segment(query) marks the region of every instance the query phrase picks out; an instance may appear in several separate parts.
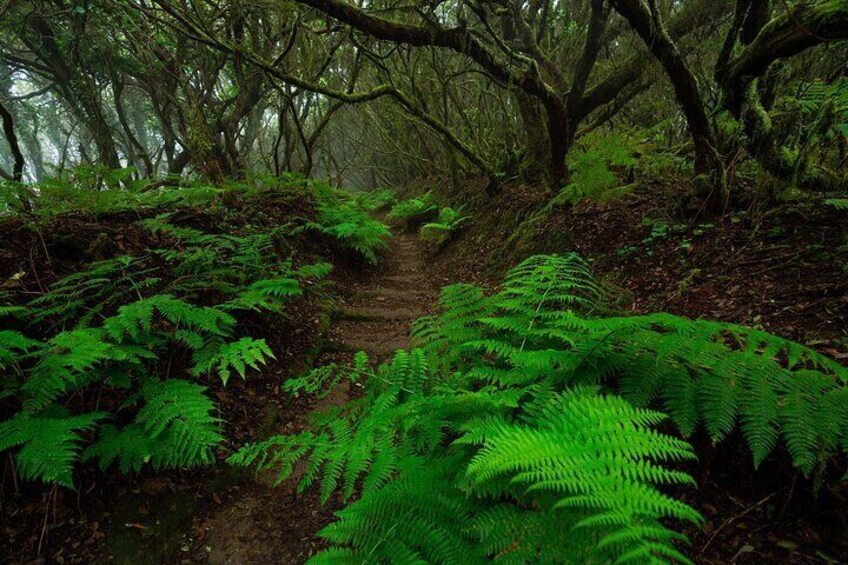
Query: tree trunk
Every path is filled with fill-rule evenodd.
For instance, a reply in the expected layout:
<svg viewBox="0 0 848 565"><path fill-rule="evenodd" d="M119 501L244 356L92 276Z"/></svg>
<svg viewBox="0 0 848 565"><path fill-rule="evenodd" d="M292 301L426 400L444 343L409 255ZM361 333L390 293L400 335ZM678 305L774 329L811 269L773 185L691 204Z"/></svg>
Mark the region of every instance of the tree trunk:
<svg viewBox="0 0 848 565"><path fill-rule="evenodd" d="M25 162L24 157L20 149L14 126L13 117L6 107L0 101L0 119L2 119L3 130L7 141L10 147L13 158L13 171L11 175L11 180L18 182L23 182L23 173Z"/></svg>
<svg viewBox="0 0 848 565"><path fill-rule="evenodd" d="M121 165L110 127L102 111L99 102L87 93L81 93L80 100L83 107L84 119L88 130L94 142L100 162L107 167L111 169L119 169Z"/></svg>
<svg viewBox="0 0 848 565"><path fill-rule="evenodd" d="M545 118L545 110L537 101L519 90L515 94L520 115L522 121L526 147L527 148L526 161L531 171L543 171L546 165L551 160L551 145Z"/></svg>
<svg viewBox="0 0 848 565"><path fill-rule="evenodd" d="M564 107L547 108L548 119L547 126L550 143L550 149L549 172L551 187L555 190L565 184L567 180L567 169L565 160L574 140L574 128Z"/></svg>
<svg viewBox="0 0 848 565"><path fill-rule="evenodd" d="M723 178L723 169L717 153L714 134L702 99L698 82L674 43L664 28L657 12L651 13L641 0L614 0L614 7L631 25L663 67L673 87L678 102L683 110L695 146L695 173L699 175L710 174L720 183Z"/></svg>

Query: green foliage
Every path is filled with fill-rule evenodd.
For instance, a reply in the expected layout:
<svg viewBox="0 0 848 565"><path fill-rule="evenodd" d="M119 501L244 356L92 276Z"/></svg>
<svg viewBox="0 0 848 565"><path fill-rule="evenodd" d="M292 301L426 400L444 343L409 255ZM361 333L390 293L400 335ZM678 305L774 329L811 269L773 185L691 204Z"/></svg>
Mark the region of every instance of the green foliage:
<svg viewBox="0 0 848 565"><path fill-rule="evenodd" d="M365 383L366 397L335 413L317 416L318 431L278 437L245 448L231 458L231 463L279 470L280 481L292 473L295 460L308 458L307 470L297 486L302 490L317 480L325 501L338 487L348 499L361 484L361 496L338 514L340 519L320 533L335 546L312 560L319 564L344 555L348 561L466 563L496 556L509 562L548 561L570 554L578 562L602 562L626 557L644 561L651 557L685 560L671 542L683 538L662 524L666 518L698 522L698 513L657 490L661 485L692 483L686 474L663 467L670 462L693 458L687 443L659 434L652 429L663 417L655 412L633 408L624 400L599 393L596 388L577 388L559 393L539 387L501 387L484 385L480 379L433 370L424 351L399 352L394 359L375 371L360 363L348 376Z"/></svg>
<svg viewBox="0 0 848 565"><path fill-rule="evenodd" d="M368 207L362 205L347 192L333 189L329 186L316 184L317 216L315 221L308 222L301 227L295 229L293 233L304 231L314 231L337 239L345 246L359 253L372 264L378 263L377 252L385 248L391 235L387 226L370 215Z"/></svg>
<svg viewBox="0 0 848 565"><path fill-rule="evenodd" d="M603 315L605 297L585 262L576 255L532 257L509 272L497 293L470 284L444 288L441 312L418 322L413 338L422 348L401 352L375 370L360 353L353 366L321 368L285 386L291 392L322 393L346 377L364 387L364 395L339 408L314 415L311 430L246 446L230 458L231 463L278 471L280 482L291 475L298 460L306 460L306 472L299 477L298 490L317 482L323 501L338 489L345 499L357 498L338 514L339 520L320 532L333 545L311 561L472 563L493 558L511 563L558 562L564 556L575 562L689 562L679 547L686 540L671 525L701 522L697 512L663 491L670 486L692 485L692 480L677 464L695 458L687 442L656 431L667 413L683 436L701 426L718 442L739 425L757 464L783 439L794 464L805 472L820 471L829 456L845 448L848 439L846 370L835 362L799 344L760 331L725 323L687 320L667 314L617 317Z"/></svg>
<svg viewBox="0 0 848 565"><path fill-rule="evenodd" d="M195 376L214 371L225 385L233 370L244 378L248 368L256 368L273 354L264 341L243 337L235 341L228 341L235 333L236 321L230 314L213 306L198 306L168 295L155 295L122 305L116 314L105 319L100 327L82 327L61 332L43 344L15 332L2 332L0 350L4 365L15 364L21 369L17 383L9 383L7 391L20 402L21 409L1 426L11 439L0 446L0 450L21 446L15 457L23 478L57 482L70 487L73 466L78 457L78 444L82 439L74 430L91 428L108 415L100 412L88 412L72 415L62 407L63 400L91 389L123 391L130 397L117 411L135 415L130 423L120 429L107 425L100 429L100 438L86 450L85 458L100 457L102 467L119 460L122 470L137 470L147 461L158 467L184 467L212 462L211 451L221 440L213 403L205 396L203 387L178 379L155 380L150 378L160 361L176 346L194 351L195 366L189 370ZM54 445L53 453L48 459L43 456ZM42 426L39 433L32 432L34 426Z"/></svg>
<svg viewBox="0 0 848 565"><path fill-rule="evenodd" d="M97 422L105 417L105 413L93 412L72 416L64 410L58 408L36 415L20 412L9 420L0 423L0 452L16 447L20 447L16 459L18 473L23 480L42 480L46 482L54 482L67 487L73 487L73 464L78 456L82 439L78 432L92 428Z"/></svg>
<svg viewBox="0 0 848 565"><path fill-rule="evenodd" d="M397 196L393 191L386 189L375 189L377 190L357 192L355 197L357 204L365 210L369 212L374 212L383 210L392 207L397 201Z"/></svg>
<svg viewBox="0 0 848 565"><path fill-rule="evenodd" d="M124 408L143 402L132 422L120 428L110 425L102 427L99 440L84 452L84 459L98 458L101 468L105 469L116 462L122 472L138 471L146 464L150 464L155 468L180 468L212 463L214 459L213 449L224 439L219 432L219 420L213 414L215 405L206 395L202 386L179 379L170 379L162 381L151 379L143 384L141 389Z"/></svg>
<svg viewBox="0 0 848 565"><path fill-rule="evenodd" d="M457 301L457 291L447 290L442 299L445 315L422 320L415 334L421 344L438 354L462 361L458 367L497 383L527 382L583 384L602 384L638 406L657 404L670 415L683 435L689 436L699 424L718 442L739 424L757 464L770 453L782 435L796 466L806 473L821 470L828 457L846 445L848 423L844 417L846 371L841 365L799 344L756 330L726 323L683 319L669 314L617 317L592 316L598 295L584 264L576 256L530 258L509 275L501 292L476 302L470 315L451 315L454 303L462 310L467 310L469 288L464 286ZM550 272L563 272L562 279L550 279Z"/></svg>
<svg viewBox="0 0 848 565"><path fill-rule="evenodd" d="M139 222L162 246L83 265L23 306L3 306L0 316L18 316L20 329L0 331L0 399L7 419L1 423L0 451L12 450L22 477L73 486L73 469L79 459L97 459L104 468L116 462L125 473L145 466L181 468L214 462L213 451L222 442L215 406L203 387L178 377L213 378L225 385L234 374L243 378L275 356L264 340L243 336L236 317L247 311L281 314L289 302L331 271L328 263L305 264L295 269L291 257L281 257L283 233L289 226L267 228L253 224L223 235L172 223L174 215L166 212Z"/></svg>
<svg viewBox="0 0 848 565"><path fill-rule="evenodd" d="M439 210L438 219L434 222L429 222L423 225L420 231L423 240L441 246L451 238L471 217L462 215L462 209L454 209L450 207L444 207Z"/></svg>
<svg viewBox="0 0 848 565"><path fill-rule="evenodd" d="M143 212L154 216L139 222L153 233L178 240L193 249L160 250L166 260L181 259L183 273L215 275L214 264L223 258L231 262L243 261L249 267L263 248L279 244L286 236L308 231L318 232L333 238L343 246L363 255L369 262L376 263L377 253L385 247L390 234L387 226L369 215L376 210L388 206L396 200L392 191L384 190L354 194L295 174L285 174L278 177L256 177L247 182L230 181L219 187L177 179L164 179L160 182L132 179L133 169L110 170L99 167L76 167L58 178L47 180L38 185L36 191L22 191L22 187L14 183L0 182L0 214L21 214L23 201L29 202L33 212L25 214L27 220L47 220L56 215L69 212L82 212L95 215L128 211ZM235 199L247 206L252 202L261 210L264 205L288 201L314 205L314 213L251 235L215 234L192 228L169 225L169 219L174 211L184 209L188 206L219 207L223 214L232 212L225 202Z"/></svg>
<svg viewBox="0 0 848 565"><path fill-rule="evenodd" d="M825 140L831 140L837 136L848 136L848 78L841 77L829 84L821 80L816 80L805 85L798 99L803 114L803 118L809 121L811 128L819 128L814 133Z"/></svg>
<svg viewBox="0 0 848 565"><path fill-rule="evenodd" d="M779 163L789 184L773 191L781 198L790 199L806 196L798 186L805 185L831 193L840 189L845 158L846 140L848 133L848 79L840 76L831 82L819 79L797 82L792 85L794 93L780 97L775 101L773 110L761 113L762 122L758 134L774 145L775 162ZM807 182L810 177L821 179L813 185Z"/></svg>
<svg viewBox="0 0 848 565"><path fill-rule="evenodd" d="M199 351L197 357L197 362L192 373L199 374L215 371L226 386L233 370L242 378L245 378L248 367L259 371L259 366L265 364L267 358L274 358L273 353L264 341L246 337L234 342L222 345L211 351L206 348Z"/></svg>
<svg viewBox="0 0 848 565"><path fill-rule="evenodd" d="M571 152L568 157L569 175L569 184L565 186L551 203L552 206L574 203L582 199L605 200L619 197L632 191L636 186L635 184L620 185L615 169L631 167L637 164L636 156L640 147L629 135L608 133L603 136L599 134L591 134L581 141L581 145Z"/></svg>
<svg viewBox="0 0 848 565"><path fill-rule="evenodd" d="M848 210L848 198L829 198L824 201L825 204L839 210Z"/></svg>
<svg viewBox="0 0 848 565"><path fill-rule="evenodd" d="M439 209L438 205L435 203L431 193L428 192L418 198L412 198L397 202L392 208L387 216L389 220L405 224L409 226L417 225L437 217Z"/></svg>
<svg viewBox="0 0 848 565"><path fill-rule="evenodd" d="M168 179L164 182L151 184L148 179L133 180L135 170L131 168L113 170L99 166L80 166L65 171L58 177L44 180L38 185L36 194L9 183L0 183L0 215L21 212L21 200L30 200L32 214L44 220L61 213L84 211L93 214L112 213L145 209L170 208L208 203L222 193L223 189L203 183L187 183L181 179Z"/></svg>

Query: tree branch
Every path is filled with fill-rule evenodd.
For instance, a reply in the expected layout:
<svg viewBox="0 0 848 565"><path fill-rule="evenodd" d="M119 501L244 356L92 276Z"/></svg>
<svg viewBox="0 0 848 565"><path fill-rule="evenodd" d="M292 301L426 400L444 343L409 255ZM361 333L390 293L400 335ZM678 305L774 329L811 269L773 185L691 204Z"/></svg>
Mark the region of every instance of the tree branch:
<svg viewBox="0 0 848 565"><path fill-rule="evenodd" d="M446 28L430 23L425 27L396 22L369 14L363 10L340 0L297 0L297 3L312 7L360 31L377 39L397 42L415 46L426 46L443 47L468 56L491 74L497 79L519 87L548 103L559 104L559 97L541 78L536 70L532 66L519 73L501 61L464 27Z"/></svg>
<svg viewBox="0 0 848 565"><path fill-rule="evenodd" d="M154 0L162 9L181 24L183 28L171 26L188 37L222 52L241 57L274 78L293 86L351 104L360 104L388 96L394 99L409 113L445 137L447 141L492 181L497 178L490 165L454 134L450 129L437 119L418 108L408 96L401 91L389 85L381 85L367 92L353 93L339 91L308 82L295 76L284 73L252 53L243 51L210 36L163 0Z"/></svg>
<svg viewBox="0 0 848 565"><path fill-rule="evenodd" d="M785 13L773 19L764 26L749 45L741 51L728 66L723 78L723 84L743 89L747 83L754 78L761 76L774 61L793 56L810 47L826 42L848 39L848 4L843 0L808 0L790 6Z"/></svg>
<svg viewBox="0 0 848 565"><path fill-rule="evenodd" d="M647 70L652 62L643 54L637 54L629 59L618 69L609 76L592 87L586 92L580 105L578 115L582 117L586 117L597 108L613 101L622 90L635 81ZM675 42L702 26L713 23L729 12L730 0L701 0L686 3L679 13L667 23L667 31L670 38Z"/></svg>

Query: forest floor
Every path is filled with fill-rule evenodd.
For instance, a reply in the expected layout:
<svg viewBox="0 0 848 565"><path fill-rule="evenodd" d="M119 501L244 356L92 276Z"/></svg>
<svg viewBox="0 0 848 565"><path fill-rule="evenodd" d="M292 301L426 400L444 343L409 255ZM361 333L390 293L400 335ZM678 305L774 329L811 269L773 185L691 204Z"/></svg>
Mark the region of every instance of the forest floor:
<svg viewBox="0 0 848 565"><path fill-rule="evenodd" d="M114 563L124 565L150 565L167 563L259 564L278 563L302 563L323 546L316 533L332 520L342 501L335 497L322 505L316 487L298 494L295 486L304 469L296 469L294 476L276 487L273 476L237 470L224 464L200 471L153 473L130 480L94 480L81 496L67 495L49 505L30 498L24 505L10 504L1 510L6 535L19 540L7 555L18 555L9 563ZM407 347L412 323L434 305L440 288L452 281L431 271L427 252L415 235L401 233L392 238L376 269L342 264L337 270L329 306L306 302L288 314L287 321L268 342L287 342L286 357L244 381L235 381L215 395L224 412L232 447L275 434L296 433L308 428L310 412L341 404L357 394L346 381L325 398L292 397L279 388L285 380L315 366L350 361L356 351L365 351L373 363L383 362L397 350ZM44 556L33 560L24 556L33 555L40 545Z"/></svg>
<svg viewBox="0 0 848 565"><path fill-rule="evenodd" d="M274 340L286 344L286 354L267 370L216 393L227 417L231 448L276 433L295 433L309 426L309 412L354 398L358 391L343 385L326 398L292 397L281 390L281 382L314 366L347 361L361 349L376 363L407 346L412 321L431 310L443 285L476 280L497 281L501 270L534 252L561 252L576 249L593 261L597 274L621 294L620 307L638 312L665 310L676 314L752 324L803 342L840 359L848 358L845 324L848 319L848 288L845 284L844 212L791 209L756 219L743 213L687 223L657 192L645 192L612 204L585 204L551 214L538 229L528 230L511 212L533 207L513 191L476 216L471 225L435 257L414 234L397 233L375 269L349 265L336 270L331 306L303 303L275 331ZM79 497L71 493L51 508L43 501L1 508L4 532L26 542L28 551L16 550L13 555L31 554L44 532L44 557L32 563L112 563L131 564L186 563L301 563L323 546L316 534L343 503L336 497L322 505L316 488L297 494L294 478L274 488L273 477L253 475L222 464L202 471L149 474L129 480L83 481ZM732 440L716 449L702 438L695 438L702 466L692 469L701 486L686 496L707 518L702 530L689 532L693 545L689 552L697 563L848 563L846 483L831 481L818 491L775 457L757 471L751 468L749 455Z"/></svg>

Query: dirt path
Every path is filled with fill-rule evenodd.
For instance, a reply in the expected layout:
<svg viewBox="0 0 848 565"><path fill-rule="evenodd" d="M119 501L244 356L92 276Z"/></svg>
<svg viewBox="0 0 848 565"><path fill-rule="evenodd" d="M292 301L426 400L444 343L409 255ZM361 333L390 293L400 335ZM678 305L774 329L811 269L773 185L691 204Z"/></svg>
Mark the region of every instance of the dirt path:
<svg viewBox="0 0 848 565"><path fill-rule="evenodd" d="M435 300L441 285L427 269L427 260L419 242L414 235L402 234L394 238L378 272L368 280L354 284L351 293L338 310L337 320L330 329L330 339L350 351L365 351L374 360L384 360L397 350L408 347L408 338L412 323L426 313Z"/></svg>
<svg viewBox="0 0 848 565"><path fill-rule="evenodd" d="M232 488L215 511L195 527L195 537L184 549L184 562L207 562L213 564L229 564L302 563L322 546L313 534L333 519L332 514L341 504L333 500L323 507L315 490L297 494L291 479L277 488L263 481ZM328 361L349 358L354 351L364 350L374 362L383 361L398 349L407 347L412 323L435 303L439 289L445 282L429 271L426 253L415 235L401 234L393 238L377 269L370 276L347 286L335 309L332 324L328 332L329 349L336 351ZM278 433L292 433L306 425L309 409L289 416L282 415ZM347 386L342 386L326 399L309 407L313 409L343 402L348 398Z"/></svg>

